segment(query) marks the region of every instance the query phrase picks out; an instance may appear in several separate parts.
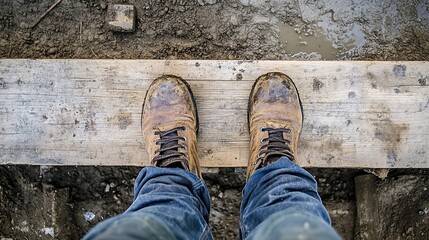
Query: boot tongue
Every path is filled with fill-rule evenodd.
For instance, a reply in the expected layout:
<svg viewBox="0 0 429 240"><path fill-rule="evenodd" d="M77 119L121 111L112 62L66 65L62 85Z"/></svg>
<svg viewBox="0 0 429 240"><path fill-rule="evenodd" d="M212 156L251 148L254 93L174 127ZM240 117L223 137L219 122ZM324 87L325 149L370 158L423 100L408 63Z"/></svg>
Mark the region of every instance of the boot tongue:
<svg viewBox="0 0 429 240"><path fill-rule="evenodd" d="M178 141L169 141L169 142L161 144L161 149L164 148L168 148L178 144ZM178 150L178 148L174 148L176 149L172 149L160 152L161 155L165 155L172 154L176 153ZM174 131L165 135L164 136L164 137L169 138L178 137L177 131Z"/></svg>
<svg viewBox="0 0 429 240"><path fill-rule="evenodd" d="M268 134L269 136L267 137L271 138L275 138L284 139L283 134L282 132L278 131L274 132L271 133L270 131Z"/></svg>
<svg viewBox="0 0 429 240"><path fill-rule="evenodd" d="M179 157L171 157L171 158L163 160L157 163L158 167L177 168L181 168L187 170L188 170L188 166L185 164L184 160ZM168 148L178 144L178 140L176 141L170 141L166 143L161 144L161 149L166 148ZM170 149L165 151L161 151L159 155L167 155L177 153L179 149L175 148L176 149ZM163 137L169 138L178 137L177 131L173 131L173 132L167 134Z"/></svg>

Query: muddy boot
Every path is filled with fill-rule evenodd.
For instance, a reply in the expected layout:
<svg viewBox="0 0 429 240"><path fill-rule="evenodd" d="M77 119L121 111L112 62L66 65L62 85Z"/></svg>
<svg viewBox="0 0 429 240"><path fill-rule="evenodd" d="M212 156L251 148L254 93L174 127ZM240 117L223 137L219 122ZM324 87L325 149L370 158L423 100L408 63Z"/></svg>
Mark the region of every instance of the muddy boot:
<svg viewBox="0 0 429 240"><path fill-rule="evenodd" d="M286 156L292 161L297 161L297 154L298 140L302 129L303 115L302 107L298 92L292 80L285 74L273 72L274 73L268 73L259 77L254 84L249 97L248 108L248 120L250 136L250 157L247 170L247 180L259 168L266 166L273 163L281 157Z"/></svg>
<svg viewBox="0 0 429 240"><path fill-rule="evenodd" d="M198 119L196 105L191 91L188 84L182 79L175 76L167 75L156 79L148 89L143 106L142 121L142 127L145 144L149 157L153 166L168 168L181 168L192 172L201 178L201 174L196 147L196 137L198 129Z"/></svg>

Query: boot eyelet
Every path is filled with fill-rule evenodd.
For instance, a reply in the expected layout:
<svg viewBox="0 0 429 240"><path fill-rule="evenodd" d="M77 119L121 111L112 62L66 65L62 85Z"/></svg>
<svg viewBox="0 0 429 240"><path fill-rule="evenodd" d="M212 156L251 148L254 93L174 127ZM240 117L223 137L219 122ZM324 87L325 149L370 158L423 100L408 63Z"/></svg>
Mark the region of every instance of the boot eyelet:
<svg viewBox="0 0 429 240"><path fill-rule="evenodd" d="M182 137L184 142L187 142L187 138L186 137Z"/></svg>
<svg viewBox="0 0 429 240"><path fill-rule="evenodd" d="M182 145L182 148L185 150L189 149L184 145Z"/></svg>

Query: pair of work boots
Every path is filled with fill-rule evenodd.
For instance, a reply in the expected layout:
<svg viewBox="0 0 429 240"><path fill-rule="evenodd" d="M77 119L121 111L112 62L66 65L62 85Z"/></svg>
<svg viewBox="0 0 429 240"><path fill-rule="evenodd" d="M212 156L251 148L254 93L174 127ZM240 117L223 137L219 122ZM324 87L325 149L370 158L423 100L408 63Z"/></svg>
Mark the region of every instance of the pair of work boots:
<svg viewBox="0 0 429 240"><path fill-rule="evenodd" d="M192 172L201 178L201 174L196 146L199 123L197 110L194 98L189 85L182 79L175 76L167 75L156 79L148 89L143 107L142 120L143 135L148 153L152 165L160 167L181 168ZM273 72L260 76L254 84L249 97L247 118L249 127L251 144L247 172L247 180L259 168L269 165L281 157L286 156L292 161L297 160L297 146L302 127L303 115L300 99L296 87L291 79L285 74Z"/></svg>

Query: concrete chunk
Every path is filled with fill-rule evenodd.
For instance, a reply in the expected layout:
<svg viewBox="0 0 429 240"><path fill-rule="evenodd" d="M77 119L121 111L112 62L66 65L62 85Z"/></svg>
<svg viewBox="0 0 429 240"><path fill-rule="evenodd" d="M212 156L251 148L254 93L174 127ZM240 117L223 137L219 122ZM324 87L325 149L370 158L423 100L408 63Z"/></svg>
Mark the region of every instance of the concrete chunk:
<svg viewBox="0 0 429 240"><path fill-rule="evenodd" d="M133 5L113 4L115 5L109 5L107 15L106 21L108 22L108 26L110 30L120 32L133 32L135 29L135 9Z"/></svg>

